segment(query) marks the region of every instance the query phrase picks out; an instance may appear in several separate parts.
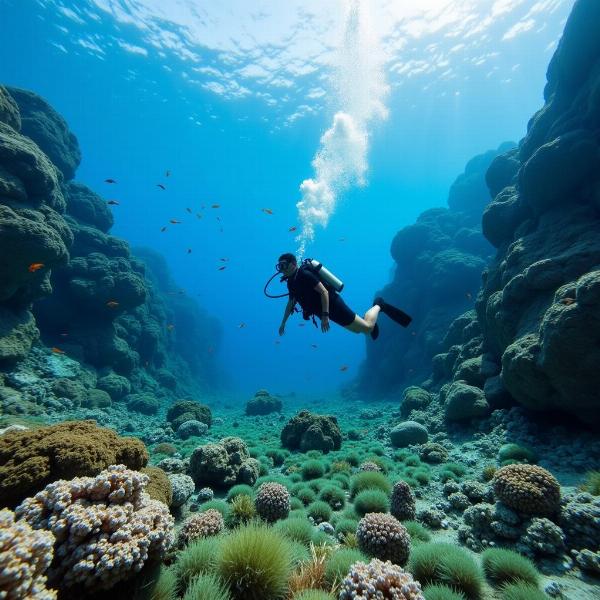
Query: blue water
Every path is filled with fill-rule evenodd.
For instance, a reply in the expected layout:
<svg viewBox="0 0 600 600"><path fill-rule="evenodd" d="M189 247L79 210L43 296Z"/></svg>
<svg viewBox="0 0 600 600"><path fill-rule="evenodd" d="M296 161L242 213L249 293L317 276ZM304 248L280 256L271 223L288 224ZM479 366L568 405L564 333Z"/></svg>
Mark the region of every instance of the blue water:
<svg viewBox="0 0 600 600"><path fill-rule="evenodd" d="M297 209L300 182L314 175L311 162L339 106L332 84L338 57L324 65L315 60L314 46L326 40L330 51L341 38L348 9L345 2L221 2L165 1L114 1L0 0L0 82L33 90L45 98L65 117L80 143L83 159L76 178L107 198L118 199L112 233L136 245L150 246L164 255L180 287L222 322L224 335L219 354L233 388L247 395L264 386L274 392L328 393L351 380L365 353L365 339L334 327L325 335L296 316L289 321L285 337L276 334L286 300L267 300L261 291L280 253L298 248L291 227L300 227ZM528 117L541 106L546 68L574 0L423 1L424 15L407 1L365 3L375 30L386 30L378 41L387 53L381 67L390 90L384 101L390 116L370 122L367 185L345 189L326 228L318 228L305 254L319 258L346 283L344 298L360 314L369 307L375 291L388 282L393 263L388 250L394 234L426 208L445 205L448 188L470 158L506 140L522 138ZM268 73L261 79L250 74L258 62ZM385 21L386 7L394 7L396 22ZM285 88L276 80L293 63L295 73L285 72ZM206 83L229 84L230 93ZM314 98L313 89L320 88L326 95ZM118 180L114 187L103 182L108 177ZM300 109L303 115L288 121Z"/></svg>

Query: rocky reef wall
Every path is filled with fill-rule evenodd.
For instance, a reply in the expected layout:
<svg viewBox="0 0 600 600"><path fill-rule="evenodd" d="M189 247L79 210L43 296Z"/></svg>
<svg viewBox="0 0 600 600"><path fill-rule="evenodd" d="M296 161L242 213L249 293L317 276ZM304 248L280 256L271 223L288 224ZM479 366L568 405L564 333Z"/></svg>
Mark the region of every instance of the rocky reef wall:
<svg viewBox="0 0 600 600"><path fill-rule="evenodd" d="M481 217L484 209L491 198L485 182L485 172L496 157L514 147L514 143L506 142L497 149L476 156L468 162L463 173L459 175L450 188L446 208L435 208L423 212L414 224L402 228L393 239L390 252L395 263L394 279L380 292L387 301L398 306L413 316L410 333L402 332L384 316L380 320L380 336L375 344L367 343L367 356L355 385L356 391L363 395L385 396L396 392L409 382L419 381L429 375L432 356L440 352L445 333L452 321L474 303L474 299L481 283L481 274L493 254L493 248L481 233Z"/></svg>
<svg viewBox="0 0 600 600"><path fill-rule="evenodd" d="M516 402L533 411L564 411L587 423L598 423L600 399L600 248L600 38L598 31L600 4L591 0L577 0L558 47L548 67L543 107L530 119L527 133L516 148L494 159L485 176L494 199L485 209L482 220L483 233L498 251L485 272L474 310L463 314L448 330L443 346L444 351L433 358L434 386L452 380L442 387L442 398L454 397L448 391L465 384L483 391L490 408Z"/></svg>
<svg viewBox="0 0 600 600"><path fill-rule="evenodd" d="M63 354L85 366L88 377L85 384L107 392L113 401L141 394L167 399L196 394L215 387L220 382L214 356L220 340L219 322L200 309L195 300L181 295L171 278L164 260L152 251L140 249L136 258L125 241L109 234L114 219L105 199L86 186L72 180L82 157L77 141L63 118L43 99L29 91L0 86L0 369L6 373L29 358L33 346L46 347L57 355Z"/></svg>

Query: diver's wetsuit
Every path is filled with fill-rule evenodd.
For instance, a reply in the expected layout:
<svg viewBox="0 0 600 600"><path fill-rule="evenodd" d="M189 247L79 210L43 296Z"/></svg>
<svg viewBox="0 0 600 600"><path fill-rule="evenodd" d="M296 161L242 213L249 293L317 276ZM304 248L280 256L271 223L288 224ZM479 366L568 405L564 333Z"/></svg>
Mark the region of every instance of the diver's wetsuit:
<svg viewBox="0 0 600 600"><path fill-rule="evenodd" d="M292 276L287 279L287 285L290 296L294 298L300 305L305 313L315 315L320 318L322 310L321 301L321 295L314 289L320 281L318 277L312 272L306 268L299 267ZM335 290L328 288L329 296L329 316L330 320L340 325L345 327L353 323L356 315L345 303L341 297Z"/></svg>

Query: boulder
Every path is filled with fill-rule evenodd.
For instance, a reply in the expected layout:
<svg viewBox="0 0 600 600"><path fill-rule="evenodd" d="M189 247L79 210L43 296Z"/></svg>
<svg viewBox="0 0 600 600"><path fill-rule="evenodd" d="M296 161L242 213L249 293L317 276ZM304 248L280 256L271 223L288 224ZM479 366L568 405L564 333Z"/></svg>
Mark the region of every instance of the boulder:
<svg viewBox="0 0 600 600"><path fill-rule="evenodd" d="M303 452L314 449L326 453L332 450L337 450L341 449L342 435L336 417L314 414L307 410L303 410L288 421L281 433L281 440L283 447L293 450L299 450Z"/></svg>
<svg viewBox="0 0 600 600"><path fill-rule="evenodd" d="M264 415L276 412L281 412L282 408L282 402L280 398L273 396L266 390L258 390L252 399L247 402L245 411L247 415Z"/></svg>
<svg viewBox="0 0 600 600"><path fill-rule="evenodd" d="M481 417L485 416L489 411L489 406L482 389L469 385L464 381L455 381L450 386L446 395L445 402L445 416L447 420L456 421L468 420L472 418Z"/></svg>
<svg viewBox="0 0 600 600"><path fill-rule="evenodd" d="M428 440L428 432L425 426L414 421L404 421L395 426L390 433L390 440L393 447L402 448L415 444L425 444Z"/></svg>

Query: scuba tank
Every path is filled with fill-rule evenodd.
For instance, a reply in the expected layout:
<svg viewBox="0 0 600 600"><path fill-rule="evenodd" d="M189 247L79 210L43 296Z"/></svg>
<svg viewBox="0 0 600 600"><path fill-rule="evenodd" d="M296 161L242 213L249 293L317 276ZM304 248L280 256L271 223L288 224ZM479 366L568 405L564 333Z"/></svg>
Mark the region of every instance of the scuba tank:
<svg viewBox="0 0 600 600"><path fill-rule="evenodd" d="M302 264L311 268L323 283L332 287L336 292L340 293L344 287L344 283L326 268L321 263L314 259L304 259Z"/></svg>

